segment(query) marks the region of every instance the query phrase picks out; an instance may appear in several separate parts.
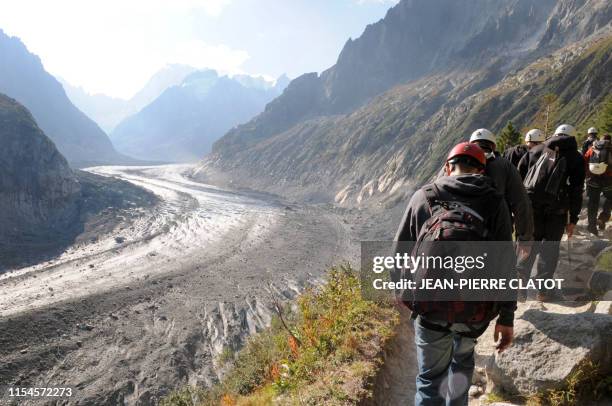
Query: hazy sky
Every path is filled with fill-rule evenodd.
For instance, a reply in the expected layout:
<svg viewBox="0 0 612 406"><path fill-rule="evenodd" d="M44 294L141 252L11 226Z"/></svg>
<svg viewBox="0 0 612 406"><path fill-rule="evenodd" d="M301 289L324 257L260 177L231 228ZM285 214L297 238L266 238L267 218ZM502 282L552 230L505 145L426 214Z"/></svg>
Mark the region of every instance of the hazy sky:
<svg viewBox="0 0 612 406"><path fill-rule="evenodd" d="M47 70L75 85L83 86L87 91L127 98L140 89L152 74L168 63L182 63L200 68L209 67L228 73L264 74L273 77L286 73L292 78L309 71L321 71L334 64L340 50L349 37L358 37L367 24L378 21L397 0L0 0L0 28L10 35L20 37L29 49L40 56Z"/></svg>

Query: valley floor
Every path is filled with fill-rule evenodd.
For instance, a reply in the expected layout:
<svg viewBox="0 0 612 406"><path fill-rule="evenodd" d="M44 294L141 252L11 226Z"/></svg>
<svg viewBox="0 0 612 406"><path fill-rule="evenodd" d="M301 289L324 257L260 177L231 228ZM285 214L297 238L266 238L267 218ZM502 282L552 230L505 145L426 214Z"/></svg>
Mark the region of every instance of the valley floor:
<svg viewBox="0 0 612 406"><path fill-rule="evenodd" d="M351 230L338 214L323 209L289 204L271 196L233 192L190 180L186 175L190 166L172 165L152 167L98 167L88 169L92 173L120 178L153 192L161 201L151 209L137 208L111 232L71 246L62 255L49 261L0 275L0 382L17 386L73 387L74 399L86 404L152 404L168 390L186 383L208 385L216 378L215 358L226 349L238 349L248 335L265 326L271 317L271 295L290 299L305 286L318 279L328 266L357 258L358 248L351 240ZM9 400L0 396L0 405Z"/></svg>

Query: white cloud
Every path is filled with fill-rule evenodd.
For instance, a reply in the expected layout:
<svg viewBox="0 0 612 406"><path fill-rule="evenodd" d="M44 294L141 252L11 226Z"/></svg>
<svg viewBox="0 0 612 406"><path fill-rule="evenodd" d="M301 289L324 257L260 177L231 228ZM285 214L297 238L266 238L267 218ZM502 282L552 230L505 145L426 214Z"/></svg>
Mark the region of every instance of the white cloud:
<svg viewBox="0 0 612 406"><path fill-rule="evenodd" d="M189 23L194 10L203 11L211 18L217 18L232 0L117 0L95 1L71 0L20 0L16 1L0 1L0 27L9 34L21 38L30 51L40 56L47 70L90 92L100 92L115 96L127 98L140 89L153 73L168 63L185 63L199 68L210 67L229 72L239 71L241 66L250 57L245 51L232 49L222 44L210 44L194 40L193 26Z"/></svg>

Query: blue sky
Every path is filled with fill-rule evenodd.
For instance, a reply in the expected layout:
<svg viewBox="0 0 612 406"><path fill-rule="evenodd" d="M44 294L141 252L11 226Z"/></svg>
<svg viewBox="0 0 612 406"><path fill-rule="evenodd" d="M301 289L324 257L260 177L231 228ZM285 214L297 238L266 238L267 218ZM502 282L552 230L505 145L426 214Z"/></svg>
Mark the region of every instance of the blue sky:
<svg viewBox="0 0 612 406"><path fill-rule="evenodd" d="M346 39L360 36L367 24L378 21L399 0L104 0L11 0L0 2L0 27L10 35L20 37L32 52L40 56L47 70L75 85L82 86L89 92L127 98L140 89L152 74L168 63L184 63L200 68L209 67L225 73L245 73L276 77L283 73L293 77L306 72L321 71L333 65Z"/></svg>

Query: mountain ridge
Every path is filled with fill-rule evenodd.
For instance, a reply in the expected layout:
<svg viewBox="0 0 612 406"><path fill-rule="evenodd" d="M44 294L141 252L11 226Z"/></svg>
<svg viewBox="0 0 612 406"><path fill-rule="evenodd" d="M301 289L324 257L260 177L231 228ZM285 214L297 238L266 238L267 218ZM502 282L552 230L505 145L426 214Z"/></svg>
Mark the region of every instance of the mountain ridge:
<svg viewBox="0 0 612 406"><path fill-rule="evenodd" d="M120 151L138 158L163 161L196 161L210 151L213 142L235 125L248 120L261 111L265 105L282 91L282 86L287 82L282 77L275 83L268 82L261 78L220 76L215 70L200 70L190 74L179 85L168 88L156 99L138 113L127 118L118 125L110 136Z"/></svg>
<svg viewBox="0 0 612 406"><path fill-rule="evenodd" d="M197 69L187 65L169 64L155 73L142 88L128 99L112 97L102 93L90 94L81 87L74 86L64 79L60 80L70 100L97 123L105 132L110 133L123 120L129 116L135 114L158 97L169 87L179 84L185 77Z"/></svg>
<svg viewBox="0 0 612 406"><path fill-rule="evenodd" d="M466 60L463 54L443 69L433 71L421 77L393 85L390 89L368 99L358 107L342 113L316 113L312 106L317 106L318 83L323 75L307 74L294 80L283 94L269 104L261 115L229 132L215 144L212 155L205 160L196 176L203 176L207 172L224 181L233 180L233 184L316 201L334 201L345 204L359 205L377 196L396 196L398 191L406 193L432 175L442 162L442 153L452 143L464 138L475 128L486 126L497 132L503 124L492 113L506 119L518 119L521 126L527 125L534 106L529 104L529 112L522 116L513 108L511 99L495 100L498 105L515 112L513 117L500 107L469 105L483 111L478 119L462 102L489 98L488 92L500 91L494 86L533 63L544 64L536 74L553 81L561 78L550 70L556 66L567 66L570 56L579 54L580 45L574 46L572 41L577 38L586 43L611 33L612 4L600 0L543 2L508 0L502 3L486 3L490 7L501 7L500 19L480 24L484 29L471 37L456 40L467 45L455 48L458 53L486 56ZM524 13L538 19L542 24L528 33L511 32L513 40L495 39L491 48L482 45L482 41L497 36L504 37L506 28ZM378 25L384 24L386 19L415 4L444 5L450 2L440 1L428 3L416 0L403 0ZM539 98L545 88L553 88L550 83L546 86L533 86L532 97ZM396 24L385 29L403 32L404 26ZM543 7L538 12L531 9L537 6ZM547 58L551 58L550 69L546 64ZM598 80L607 81L599 74Z"/></svg>
<svg viewBox="0 0 612 406"><path fill-rule="evenodd" d="M45 70L39 57L29 52L26 46L17 37L10 37L0 30L0 92L17 100L29 110L44 133L55 143L58 148L73 166L80 166L105 163L125 163L134 161L129 158L121 155L115 150L106 134L89 118L72 104L68 98L61 84Z"/></svg>

